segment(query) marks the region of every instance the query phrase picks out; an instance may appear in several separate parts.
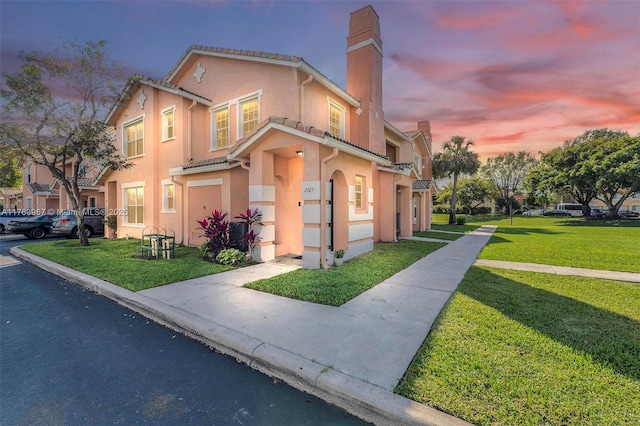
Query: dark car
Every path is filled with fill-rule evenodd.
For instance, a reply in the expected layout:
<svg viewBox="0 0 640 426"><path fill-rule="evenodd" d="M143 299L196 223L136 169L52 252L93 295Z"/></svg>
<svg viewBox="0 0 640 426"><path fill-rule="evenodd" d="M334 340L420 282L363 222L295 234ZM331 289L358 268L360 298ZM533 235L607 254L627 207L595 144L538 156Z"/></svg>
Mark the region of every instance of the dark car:
<svg viewBox="0 0 640 426"><path fill-rule="evenodd" d="M12 220L7 224L6 229L7 232L17 234L22 234L28 238L39 239L50 233L50 229L53 221L56 216L55 214L43 214L43 215L32 217Z"/></svg>
<svg viewBox="0 0 640 426"><path fill-rule="evenodd" d="M78 232L77 215L75 210L67 210L55 219L51 227L51 234L77 239L79 237ZM104 235L104 210L96 208L88 208L84 210L85 234L90 237L96 234Z"/></svg>
<svg viewBox="0 0 640 426"><path fill-rule="evenodd" d="M567 217L571 216L571 212L564 210L555 209L553 210L547 210L543 212L543 216L560 216Z"/></svg>
<svg viewBox="0 0 640 426"><path fill-rule="evenodd" d="M635 211L627 210L619 210L618 213L618 215L621 219L634 218L640 217L640 213Z"/></svg>
<svg viewBox="0 0 640 426"><path fill-rule="evenodd" d="M11 221L20 220L28 218L33 217L33 215L23 211L13 210L5 210L0 213L0 233L4 233L6 229L6 225Z"/></svg>

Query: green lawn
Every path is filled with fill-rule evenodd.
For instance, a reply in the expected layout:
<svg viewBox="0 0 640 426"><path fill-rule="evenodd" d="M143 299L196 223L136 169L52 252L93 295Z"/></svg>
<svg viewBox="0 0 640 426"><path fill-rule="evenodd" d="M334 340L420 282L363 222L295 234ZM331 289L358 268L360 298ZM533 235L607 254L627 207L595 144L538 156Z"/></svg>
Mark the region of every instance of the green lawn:
<svg viewBox="0 0 640 426"><path fill-rule="evenodd" d="M456 234L441 232L434 230L430 230L432 231L414 232L413 236L418 237L428 238L432 238L451 241L457 240L463 236L463 234Z"/></svg>
<svg viewBox="0 0 640 426"><path fill-rule="evenodd" d="M480 425L506 424L640 425L640 294L640 285L593 279L472 267L440 316L396 391L400 394Z"/></svg>
<svg viewBox="0 0 640 426"><path fill-rule="evenodd" d="M80 247L76 240L50 241L24 245L20 247L24 250L71 268L88 274L133 291L138 291L166 284L225 271L235 268L203 261L198 249L190 247L176 247L176 259L169 259L149 260L140 258L140 240L124 240L90 239L90 247Z"/></svg>
<svg viewBox="0 0 640 426"><path fill-rule="evenodd" d="M534 263L631 272L640 272L640 221L586 221L582 219L517 217L511 226L508 218L497 221L483 221L482 224L493 223L499 226L488 244L478 258L487 259Z"/></svg>
<svg viewBox="0 0 640 426"><path fill-rule="evenodd" d="M339 306L388 278L421 258L443 246L445 243L424 242L405 240L396 243L376 243L374 250L344 263L341 267L324 270L317 270L300 269L268 279L259 280L245 285L245 287L291 298L334 306Z"/></svg>

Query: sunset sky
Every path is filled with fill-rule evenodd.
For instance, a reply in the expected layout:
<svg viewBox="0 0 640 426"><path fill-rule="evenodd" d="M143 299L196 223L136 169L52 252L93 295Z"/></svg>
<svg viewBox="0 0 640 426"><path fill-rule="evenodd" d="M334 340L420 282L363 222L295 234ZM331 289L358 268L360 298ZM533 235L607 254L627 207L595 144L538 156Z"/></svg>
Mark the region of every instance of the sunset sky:
<svg viewBox="0 0 640 426"><path fill-rule="evenodd" d="M383 43L383 81L385 119L402 130L414 130L417 120L431 120L436 149L454 134L472 138L482 159L509 151L544 152L589 129L604 127L640 134L640 1L388 1L384 2L280 1L12 1L0 0L1 71L14 72L19 65L17 54L21 51L50 51L66 40L84 41L106 39L113 56L130 72L162 80L188 47L195 44L298 55L344 88L346 75L346 40L350 12L371 3L380 17Z"/></svg>

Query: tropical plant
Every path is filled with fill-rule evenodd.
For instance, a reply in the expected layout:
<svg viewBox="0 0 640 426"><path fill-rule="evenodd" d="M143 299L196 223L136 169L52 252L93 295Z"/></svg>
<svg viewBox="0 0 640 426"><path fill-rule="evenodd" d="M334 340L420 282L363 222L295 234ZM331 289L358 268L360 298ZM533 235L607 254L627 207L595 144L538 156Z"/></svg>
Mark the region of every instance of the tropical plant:
<svg viewBox="0 0 640 426"><path fill-rule="evenodd" d="M224 265L228 265L232 266L240 263L246 259L246 255L241 251L235 248L222 249L217 255L215 259L216 259L217 263Z"/></svg>
<svg viewBox="0 0 640 426"><path fill-rule="evenodd" d="M433 158L433 171L435 177L447 177L452 178L452 194L450 203L449 224L456 224L456 219L457 184L459 177L464 174L467 175L474 175L478 170L480 166L480 162L477 153L471 151L471 147L474 145L473 141L462 136L454 136L448 141L442 144L442 152L436 153Z"/></svg>
<svg viewBox="0 0 640 426"><path fill-rule="evenodd" d="M249 257L252 255L255 248L261 239L258 232L254 229L253 230L254 225L261 225L262 215L258 208L252 209L248 208L245 213L242 213L235 217L236 219L240 219L244 220L247 225L247 232L244 237L248 248L247 257Z"/></svg>
<svg viewBox="0 0 640 426"><path fill-rule="evenodd" d="M339 249L334 252L334 257L339 259L344 257L345 253L345 250L341 249Z"/></svg>
<svg viewBox="0 0 640 426"><path fill-rule="evenodd" d="M229 248L229 223L227 219L228 214L217 210L215 210L212 214L201 221L197 221L198 223L204 231L204 236L207 240L205 253L209 253L208 257L216 258L220 251Z"/></svg>

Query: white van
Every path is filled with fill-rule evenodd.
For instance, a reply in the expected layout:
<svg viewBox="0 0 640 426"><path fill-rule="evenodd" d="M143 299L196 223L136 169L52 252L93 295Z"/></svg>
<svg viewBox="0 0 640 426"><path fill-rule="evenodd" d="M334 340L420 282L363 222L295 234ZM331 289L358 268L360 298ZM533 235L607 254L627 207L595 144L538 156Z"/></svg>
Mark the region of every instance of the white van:
<svg viewBox="0 0 640 426"><path fill-rule="evenodd" d="M560 210L568 211L571 215L572 216L583 216L583 212L582 210L583 206L581 204L569 203L560 203L557 205L557 209Z"/></svg>

